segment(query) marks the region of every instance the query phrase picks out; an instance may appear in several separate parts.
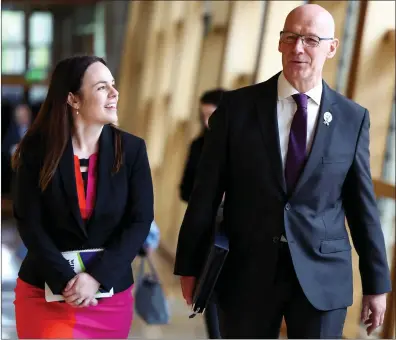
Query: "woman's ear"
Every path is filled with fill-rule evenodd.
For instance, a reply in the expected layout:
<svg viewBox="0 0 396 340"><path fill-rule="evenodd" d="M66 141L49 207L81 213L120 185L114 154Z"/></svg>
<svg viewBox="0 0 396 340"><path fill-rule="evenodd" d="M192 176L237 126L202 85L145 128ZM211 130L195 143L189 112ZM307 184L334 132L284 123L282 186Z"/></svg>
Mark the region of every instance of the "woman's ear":
<svg viewBox="0 0 396 340"><path fill-rule="evenodd" d="M78 99L73 93L69 92L67 100L68 105L70 105L72 109L78 110L79 108L79 103Z"/></svg>

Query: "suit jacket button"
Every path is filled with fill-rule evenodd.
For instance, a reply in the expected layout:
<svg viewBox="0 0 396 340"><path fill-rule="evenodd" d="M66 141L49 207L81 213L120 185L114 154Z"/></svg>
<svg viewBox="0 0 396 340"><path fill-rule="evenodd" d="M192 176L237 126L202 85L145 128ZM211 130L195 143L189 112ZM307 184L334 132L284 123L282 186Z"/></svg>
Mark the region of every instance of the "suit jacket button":
<svg viewBox="0 0 396 340"><path fill-rule="evenodd" d="M272 241L274 242L272 243L278 243L279 241L279 237L275 237L277 236L273 237Z"/></svg>
<svg viewBox="0 0 396 340"><path fill-rule="evenodd" d="M285 206L285 208L287 211L291 209L291 206L288 202Z"/></svg>

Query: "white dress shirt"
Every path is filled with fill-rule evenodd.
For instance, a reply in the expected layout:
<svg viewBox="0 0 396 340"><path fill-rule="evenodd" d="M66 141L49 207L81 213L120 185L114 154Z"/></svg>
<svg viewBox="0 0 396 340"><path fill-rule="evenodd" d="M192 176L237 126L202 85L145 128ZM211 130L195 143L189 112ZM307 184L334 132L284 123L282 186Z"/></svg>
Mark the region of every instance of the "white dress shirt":
<svg viewBox="0 0 396 340"><path fill-rule="evenodd" d="M277 113L280 146L283 166L285 169L287 150L288 152L289 135L293 118L298 106L291 95L299 93L286 79L282 72L278 79L278 90ZM321 83L304 94L308 95L307 120L307 153L309 153L311 148L315 132L322 94L322 81Z"/></svg>

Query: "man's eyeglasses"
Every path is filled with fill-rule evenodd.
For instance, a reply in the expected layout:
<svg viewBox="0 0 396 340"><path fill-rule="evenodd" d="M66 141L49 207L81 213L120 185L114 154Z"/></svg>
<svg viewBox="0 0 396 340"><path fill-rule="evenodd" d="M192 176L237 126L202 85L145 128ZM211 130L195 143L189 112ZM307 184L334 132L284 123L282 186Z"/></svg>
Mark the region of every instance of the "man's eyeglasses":
<svg viewBox="0 0 396 340"><path fill-rule="evenodd" d="M313 47L317 47L320 43L320 41L325 40L332 40L335 38L322 38L315 35L302 35L295 33L285 31L281 31L280 34L280 41L287 44L294 44L299 39L297 38L301 38L304 45L306 46Z"/></svg>

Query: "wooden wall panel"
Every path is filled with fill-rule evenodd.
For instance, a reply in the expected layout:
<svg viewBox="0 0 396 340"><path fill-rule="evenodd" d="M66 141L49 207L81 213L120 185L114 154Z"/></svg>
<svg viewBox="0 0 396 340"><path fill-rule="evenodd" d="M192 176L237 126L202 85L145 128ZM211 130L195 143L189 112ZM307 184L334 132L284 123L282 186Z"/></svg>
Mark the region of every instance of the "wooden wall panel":
<svg viewBox="0 0 396 340"><path fill-rule="evenodd" d="M187 146L184 141L188 122L177 123L177 127L167 139L164 155L164 159L159 176L157 200L159 204L157 205L156 214L158 224L161 225L162 241L162 246L167 253L174 257L176 252L177 238L182 220L178 212L181 207L185 204L180 201L179 196L179 186L185 161L187 150Z"/></svg>
<svg viewBox="0 0 396 340"><path fill-rule="evenodd" d="M331 13L334 19L335 23L335 33L334 37L338 38L341 41L336 54L332 59L328 59L323 70L323 77L326 82L334 89L336 85L337 71L343 47L342 39L345 26L345 22L347 11L348 1L310 1L310 3L317 4L321 6Z"/></svg>
<svg viewBox="0 0 396 340"><path fill-rule="evenodd" d="M170 116L175 119L170 120L172 124L176 122L189 119L192 113L192 101L195 88L197 72L198 68L203 36L202 7L201 3L197 1L187 2L185 25L185 30L182 37L182 49L180 55L177 56L177 67L179 74L174 84L174 92L171 99L170 108Z"/></svg>
<svg viewBox="0 0 396 340"><path fill-rule="evenodd" d="M128 131L139 135L139 131L134 124L137 120L137 114L142 75L142 66L144 63L144 51L145 51L148 32L145 28L151 17L151 9L154 2L140 1L135 1L130 4L128 16L129 18L126 29L124 44L120 70L117 81L118 87L120 92L120 96L118 105L119 125Z"/></svg>
<svg viewBox="0 0 396 340"><path fill-rule="evenodd" d="M225 48L227 41L231 3L228 1L216 1L211 4L212 9L211 14L211 22L210 27L203 41L196 87L195 90L193 102L192 115L189 121L189 126L187 134L188 142L199 133L202 127L199 116L199 99L203 92L220 86L220 81L224 56Z"/></svg>
<svg viewBox="0 0 396 340"><path fill-rule="evenodd" d="M203 36L202 3L198 1L187 2L175 1L156 1L151 3L150 7L145 6L145 27L139 26L140 22L139 16L143 12L142 2L136 2L130 16L132 23L129 31L139 28L144 33L145 45L143 51L140 51L141 58L140 69L134 74L130 74L127 65L123 70L127 70L130 83L135 75L135 81L140 87L134 104L135 110L133 118L126 115L128 104L124 103L120 117L124 118L120 126L125 128L133 126L132 132L146 139L150 164L154 183L156 219L161 229L162 235L162 244L169 250L174 248L180 224L178 209L182 204L179 198L178 185L184 165L188 144L192 138L187 140L185 136L190 116L194 115L192 109L194 105L198 71L200 64L201 51ZM135 34L132 40L131 31L125 45L132 44L138 40ZM120 97L129 91L129 83L125 81Z"/></svg>
<svg viewBox="0 0 396 340"><path fill-rule="evenodd" d="M224 59L224 66L222 76L221 85L226 88L232 89L252 84L259 44L262 14L265 3L260 1L232 1L229 34Z"/></svg>
<svg viewBox="0 0 396 340"><path fill-rule="evenodd" d="M391 39L387 39L389 30L395 30L395 1L368 1L367 6L367 12L364 21L362 36L357 38L361 41L359 54L354 62L357 64L355 80L350 91L352 99L368 109L370 111L371 125L371 165L372 173L374 178L380 178L381 176L386 145L386 141L395 90L395 42Z"/></svg>
<svg viewBox="0 0 396 340"><path fill-rule="evenodd" d="M265 29L263 39L262 49L260 54L260 58L258 66L257 77L254 82L261 82L267 80L278 72L282 70L282 66L281 55L278 51L278 46L280 31L283 29L284 23L288 13L296 7L302 5L305 1L267 1Z"/></svg>

